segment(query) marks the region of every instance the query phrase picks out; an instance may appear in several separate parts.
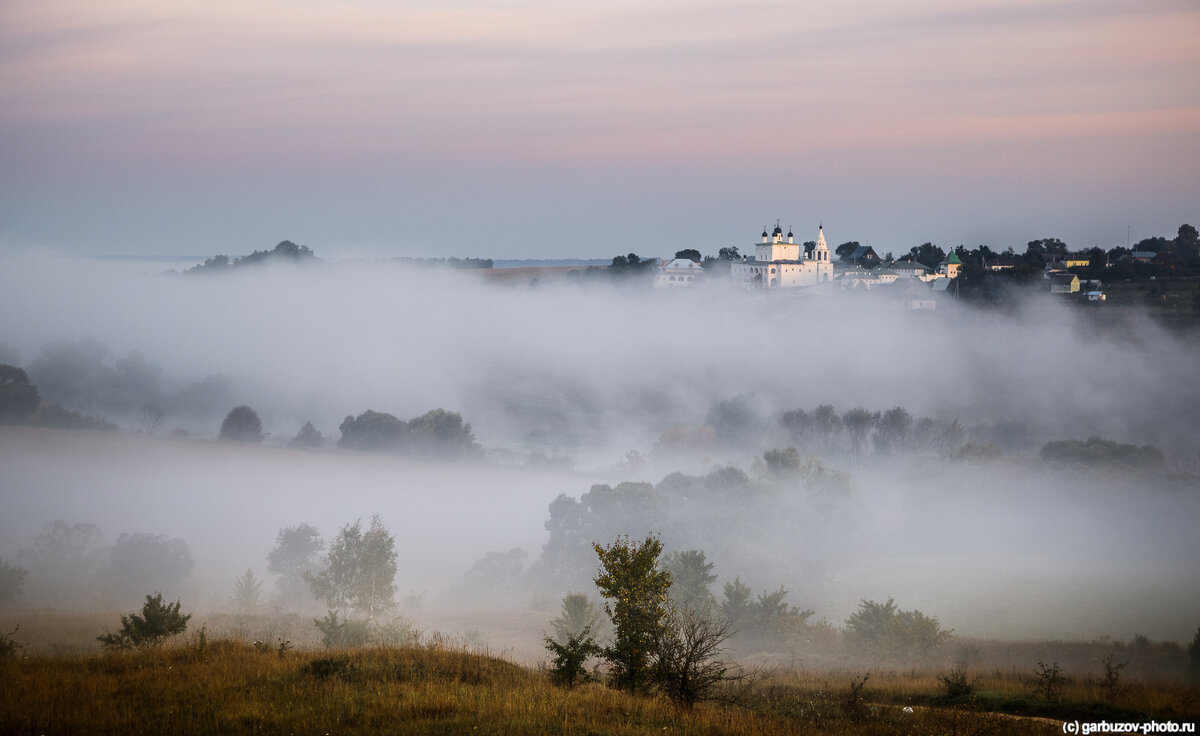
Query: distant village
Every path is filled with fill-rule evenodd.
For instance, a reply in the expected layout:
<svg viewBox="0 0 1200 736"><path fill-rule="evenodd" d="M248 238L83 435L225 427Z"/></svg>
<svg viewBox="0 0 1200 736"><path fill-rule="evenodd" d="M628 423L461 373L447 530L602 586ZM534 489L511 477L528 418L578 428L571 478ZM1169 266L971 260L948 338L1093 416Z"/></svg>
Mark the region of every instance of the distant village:
<svg viewBox="0 0 1200 736"><path fill-rule="evenodd" d="M774 230L763 229L760 241L752 244L753 254L742 254L739 247L722 248L717 256L702 257L694 248L677 252L673 258L652 261L654 288L684 288L721 278L748 289L820 288L855 291L880 290L908 309L935 310L940 302L967 297L986 300L1010 284L1036 288L1096 305L1108 301L1107 289L1116 284L1146 283L1173 284L1172 289L1156 288L1153 295L1200 311L1200 294L1196 288L1200 279L1200 245L1195 227L1182 225L1175 239L1149 238L1131 247L1072 251L1059 239L1046 239L1029 242L1024 253L1018 254L1011 248L998 253L983 245L971 250L961 246L948 252L928 242L895 259L891 253L881 256L870 246L850 240L830 251L822 224L818 226L815 240L797 243L793 232L776 225ZM616 257L609 268L628 269L634 255Z"/></svg>
<svg viewBox="0 0 1200 736"><path fill-rule="evenodd" d="M392 261L418 267L443 267L474 270L490 281L515 285L534 285L557 280L614 280L661 289L688 288L707 284L730 283L748 290L817 289L824 291L872 292L911 310L935 310L939 304L962 299L984 304L1008 301L1014 287L1053 294L1081 304L1149 306L1191 318L1200 312L1200 238L1195 227L1184 223L1175 238L1153 237L1125 247L1073 250L1054 237L1029 242L1019 255L1011 246L1000 253L983 244L971 250L961 245L949 251L927 242L900 256L878 254L872 246L850 240L830 249L822 223L818 225L814 239L799 243L791 227L786 233L777 222L773 229L764 227L758 239L743 246L721 247L716 255L705 256L693 247L678 251L670 258L643 258L634 253L616 256L605 266L603 261L495 262L485 258L396 258ZM184 273L214 273L281 260L319 262L311 249L284 240L271 251L257 251L242 258L214 256Z"/></svg>

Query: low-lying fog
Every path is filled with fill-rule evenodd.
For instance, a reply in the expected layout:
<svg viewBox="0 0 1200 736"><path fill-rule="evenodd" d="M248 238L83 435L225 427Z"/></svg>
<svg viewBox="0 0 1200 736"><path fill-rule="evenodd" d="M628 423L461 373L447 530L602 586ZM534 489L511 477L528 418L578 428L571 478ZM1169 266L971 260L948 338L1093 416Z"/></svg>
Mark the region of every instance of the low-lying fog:
<svg viewBox="0 0 1200 736"><path fill-rule="evenodd" d="M0 427L0 558L12 562L48 522L95 523L110 544L122 533L154 533L186 541L196 562L186 598L218 608L247 567L267 580L265 557L281 528L309 521L329 540L341 525L378 514L397 540L399 590L438 598L486 553L522 548L533 565L547 540L548 506L560 493L577 499L595 483L661 482L673 470L699 476L727 464L762 478L762 452L791 445L848 474L847 491L830 502L789 505L807 520L730 539L680 508L677 520L683 542L663 536L667 548L705 548L723 584L738 574L758 591L787 586L791 601L839 624L861 600L894 598L902 608L918 608L961 633L1013 637L1147 636L1187 641L1200 623L1200 486L1196 483L1200 437L1200 346L1127 312L1112 327L1044 298L1012 311L947 310L916 315L880 298L831 292L749 293L720 287L664 292L598 279L513 286L491 283L478 274L365 262L248 268L220 275L170 275L146 264L7 256L0 261L0 362L23 366L46 400L120 424L121 433ZM952 460L925 445L902 453L850 452L780 430L780 413L823 405L882 413L895 406L946 426L957 420L963 439L995 450L981 460ZM456 464L336 449L341 419L370 409L408 419L438 407L461 413L485 451L484 459ZM1043 464L1037 455L1044 442L1095 436L1119 443L1156 446L1167 460L1152 472ZM214 442L222 417L238 403L253 406L269 435L262 448ZM326 450L303 452L283 447L308 420L331 442ZM737 422L713 409L721 403L745 412ZM153 425L139 411L151 402L163 412ZM627 532L644 532L635 517Z"/></svg>

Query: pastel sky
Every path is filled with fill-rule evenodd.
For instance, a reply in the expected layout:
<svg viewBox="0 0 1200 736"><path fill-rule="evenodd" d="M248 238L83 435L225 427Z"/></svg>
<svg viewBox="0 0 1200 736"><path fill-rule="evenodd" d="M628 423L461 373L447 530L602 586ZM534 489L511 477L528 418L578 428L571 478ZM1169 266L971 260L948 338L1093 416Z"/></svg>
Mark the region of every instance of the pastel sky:
<svg viewBox="0 0 1200 736"><path fill-rule="evenodd" d="M627 252L663 256L688 246L709 254L726 245L748 246L776 218L808 240L822 221L831 245L853 239L899 254L920 243L1018 248L1034 238L1059 237L1073 247L1110 247L1200 224L1200 4L1192 0L858 0L854 2L441 0L425 2L265 0L0 0L0 250L51 249L90 254L244 254L289 238L329 257L410 255L512 258L605 257Z"/></svg>

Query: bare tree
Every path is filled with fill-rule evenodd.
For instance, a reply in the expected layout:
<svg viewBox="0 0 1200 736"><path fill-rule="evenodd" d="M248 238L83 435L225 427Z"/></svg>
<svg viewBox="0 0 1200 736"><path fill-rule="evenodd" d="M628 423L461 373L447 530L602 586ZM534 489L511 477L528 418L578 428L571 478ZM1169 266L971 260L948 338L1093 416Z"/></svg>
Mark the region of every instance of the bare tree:
<svg viewBox="0 0 1200 736"><path fill-rule="evenodd" d="M715 614L710 606L695 610L685 607L673 609L658 645L658 657L655 678L661 691L678 704L691 708L699 701L718 699L725 685L747 681L747 675L740 667L726 660L725 643L731 634L729 621L724 617Z"/></svg>

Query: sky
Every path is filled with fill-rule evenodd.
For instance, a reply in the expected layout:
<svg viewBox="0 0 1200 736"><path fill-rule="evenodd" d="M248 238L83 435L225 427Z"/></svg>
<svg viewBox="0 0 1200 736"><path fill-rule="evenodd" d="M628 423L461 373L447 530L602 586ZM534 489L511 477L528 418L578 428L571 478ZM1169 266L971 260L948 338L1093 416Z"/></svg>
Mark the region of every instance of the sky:
<svg viewBox="0 0 1200 736"><path fill-rule="evenodd" d="M606 258L621 252L663 257L688 246L709 254L731 244L746 250L774 220L809 240L822 222L831 245L854 239L897 254L922 243L1022 249L1029 240L1057 236L1073 248L1118 246L1200 223L1200 5L1190 0L1048 0L815 2L452 0L417 2L266 0L112 0L0 0L0 253L48 250L83 255L242 255L290 238L327 258L410 256L521 258Z"/></svg>

